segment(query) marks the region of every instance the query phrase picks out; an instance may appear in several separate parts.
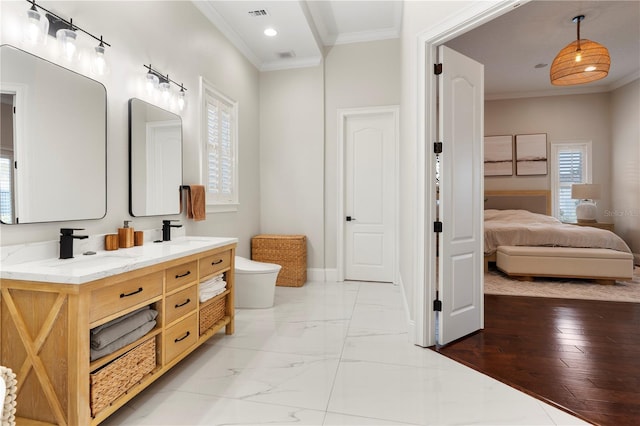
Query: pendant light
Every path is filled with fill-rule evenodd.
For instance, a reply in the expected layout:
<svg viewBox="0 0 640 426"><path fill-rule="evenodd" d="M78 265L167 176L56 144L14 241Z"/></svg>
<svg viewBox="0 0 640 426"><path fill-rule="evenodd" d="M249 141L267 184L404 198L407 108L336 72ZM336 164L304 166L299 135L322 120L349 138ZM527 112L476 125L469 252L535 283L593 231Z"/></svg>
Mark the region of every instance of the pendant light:
<svg viewBox="0 0 640 426"><path fill-rule="evenodd" d="M553 62L550 71L550 79L552 84L558 86L566 86L583 84L602 79L608 75L610 64L610 57L607 48L600 44L586 39L580 39L580 23L586 16L580 15L573 18L572 21L577 24L577 39L565 47L558 53Z"/></svg>

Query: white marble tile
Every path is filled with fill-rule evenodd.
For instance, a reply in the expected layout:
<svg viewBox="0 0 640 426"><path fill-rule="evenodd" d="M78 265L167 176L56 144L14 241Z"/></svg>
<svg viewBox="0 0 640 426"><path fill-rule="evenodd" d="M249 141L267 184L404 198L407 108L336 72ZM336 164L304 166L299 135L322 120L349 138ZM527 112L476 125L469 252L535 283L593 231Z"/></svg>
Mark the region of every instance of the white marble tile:
<svg viewBox="0 0 640 426"><path fill-rule="evenodd" d="M407 321L405 317L405 313L403 308L394 306L387 306L379 304L358 304L355 306L351 320L350 327L355 329L360 328L401 332L407 332Z"/></svg>
<svg viewBox="0 0 640 426"><path fill-rule="evenodd" d="M389 421L366 417L346 415L337 413L327 412L323 425L326 426L395 426L410 425L412 424L393 421Z"/></svg>
<svg viewBox="0 0 640 426"><path fill-rule="evenodd" d="M358 293L357 304L368 304L381 305L387 307L393 307L402 308L402 296L400 287L391 283L361 282Z"/></svg>
<svg viewBox="0 0 640 426"><path fill-rule="evenodd" d="M342 355L342 360L354 360L421 367L438 368L447 364L449 360L429 349L417 346L409 342L408 332L404 331L365 329L351 327L346 338Z"/></svg>
<svg viewBox="0 0 640 426"><path fill-rule="evenodd" d="M567 426L580 425L589 425L590 423L583 421L583 420L568 413L543 402L539 401L540 406L542 407L553 422L557 425Z"/></svg>
<svg viewBox="0 0 640 426"><path fill-rule="evenodd" d="M335 358L316 357L312 356L232 348L219 345L204 345L162 379L162 383L166 389L260 402L278 404L311 409L325 410L334 380L339 360Z"/></svg>
<svg viewBox="0 0 640 426"><path fill-rule="evenodd" d="M177 391L163 390L159 390L141 395L135 399L135 409L127 406L126 410L120 410L101 424L105 426L126 425L227 425L290 425L321 426L325 415L324 411L309 410L283 405L268 404L245 401L238 399L229 399Z"/></svg>
<svg viewBox="0 0 640 426"><path fill-rule="evenodd" d="M339 358L341 354L349 325L349 320L303 321L282 321L245 319L245 315L238 315L235 334L212 342L212 344L236 348L252 349L257 350Z"/></svg>
<svg viewBox="0 0 640 426"><path fill-rule="evenodd" d="M396 365L354 361L343 361L340 365L327 411L399 422L422 424L505 424L550 425L554 423L536 399L530 397L488 377L461 366L449 365L437 370Z"/></svg>

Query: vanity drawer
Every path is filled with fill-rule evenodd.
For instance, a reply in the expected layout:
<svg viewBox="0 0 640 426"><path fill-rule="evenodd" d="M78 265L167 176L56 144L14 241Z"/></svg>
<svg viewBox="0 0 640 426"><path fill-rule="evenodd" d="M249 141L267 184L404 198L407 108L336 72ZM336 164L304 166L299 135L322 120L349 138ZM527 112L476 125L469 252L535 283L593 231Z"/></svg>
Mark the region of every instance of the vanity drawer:
<svg viewBox="0 0 640 426"><path fill-rule="evenodd" d="M106 287L97 289L91 292L91 302L89 316L90 322L98 320L123 311L130 307L163 294L163 272L159 271L139 278L126 281Z"/></svg>
<svg viewBox="0 0 640 426"><path fill-rule="evenodd" d="M193 261L170 268L166 270L166 291L169 292L190 282L197 280L197 261Z"/></svg>
<svg viewBox="0 0 640 426"><path fill-rule="evenodd" d="M201 278L214 274L223 270L230 267L231 261L231 250L226 251L222 252L209 256L200 259L200 263L199 270Z"/></svg>
<svg viewBox="0 0 640 426"><path fill-rule="evenodd" d="M165 302L166 324L170 324L177 319L196 309L198 296L197 291L197 286L193 284L193 286L166 297Z"/></svg>
<svg viewBox="0 0 640 426"><path fill-rule="evenodd" d="M179 355L194 345L197 341L197 316L195 312L194 313L166 330L165 334L165 363L169 363Z"/></svg>

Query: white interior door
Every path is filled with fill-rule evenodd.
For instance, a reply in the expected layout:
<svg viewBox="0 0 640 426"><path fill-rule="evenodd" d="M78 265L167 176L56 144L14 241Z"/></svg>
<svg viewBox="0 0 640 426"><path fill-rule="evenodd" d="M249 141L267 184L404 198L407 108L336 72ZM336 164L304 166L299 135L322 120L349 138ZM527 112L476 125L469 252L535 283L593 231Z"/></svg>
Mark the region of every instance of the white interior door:
<svg viewBox="0 0 640 426"><path fill-rule="evenodd" d="M439 78L439 95L438 113L440 140L444 143L441 158L440 203L440 215L442 226L440 237L440 249L438 286L442 309L438 316L437 327L438 344L443 345L482 328L483 322L483 144L484 65L442 45L439 49L439 59L444 69Z"/></svg>
<svg viewBox="0 0 640 426"><path fill-rule="evenodd" d="M398 132L397 111L379 112L365 112L357 114L350 114L345 117L344 128L345 168L344 242L345 252L345 279L350 280L393 282L394 274L395 235L396 189L396 144Z"/></svg>

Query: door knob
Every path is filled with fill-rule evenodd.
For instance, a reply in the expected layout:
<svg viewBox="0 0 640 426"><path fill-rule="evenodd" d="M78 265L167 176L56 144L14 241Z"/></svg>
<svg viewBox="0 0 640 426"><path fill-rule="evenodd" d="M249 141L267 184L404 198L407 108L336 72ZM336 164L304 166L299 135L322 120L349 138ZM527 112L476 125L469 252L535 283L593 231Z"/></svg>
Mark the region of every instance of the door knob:
<svg viewBox="0 0 640 426"><path fill-rule="evenodd" d="M356 221L356 219L351 217L352 216L346 216L346 221Z"/></svg>

